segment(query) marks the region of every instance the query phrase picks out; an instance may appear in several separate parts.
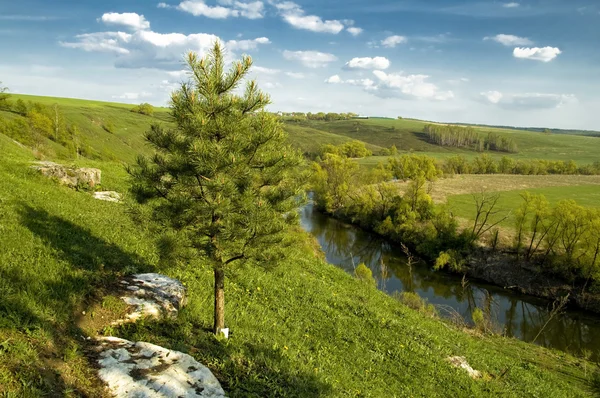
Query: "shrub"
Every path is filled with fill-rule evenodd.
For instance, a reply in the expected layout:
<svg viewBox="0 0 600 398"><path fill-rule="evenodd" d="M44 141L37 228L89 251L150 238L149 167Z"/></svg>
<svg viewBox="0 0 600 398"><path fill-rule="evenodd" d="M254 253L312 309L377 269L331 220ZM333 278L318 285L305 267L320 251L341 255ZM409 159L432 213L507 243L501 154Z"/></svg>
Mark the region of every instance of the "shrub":
<svg viewBox="0 0 600 398"><path fill-rule="evenodd" d="M154 109L152 105L147 103L143 103L131 109L131 112L133 112L141 114L150 116L154 113Z"/></svg>
<svg viewBox="0 0 600 398"><path fill-rule="evenodd" d="M475 309L472 313L472 319L474 323L476 328L481 331L485 331L486 327L485 328L486 322L485 317L482 310L479 308L475 308Z"/></svg>
<svg viewBox="0 0 600 398"><path fill-rule="evenodd" d="M437 311L434 305L427 303L427 301L420 297L417 293L413 292L402 292L395 297L403 304L407 306L412 309L416 310L432 317L437 315Z"/></svg>
<svg viewBox="0 0 600 398"><path fill-rule="evenodd" d="M372 272L364 263L360 263L356 268L355 270L355 274L356 278L360 280L369 284L375 285L376 281L372 274Z"/></svg>

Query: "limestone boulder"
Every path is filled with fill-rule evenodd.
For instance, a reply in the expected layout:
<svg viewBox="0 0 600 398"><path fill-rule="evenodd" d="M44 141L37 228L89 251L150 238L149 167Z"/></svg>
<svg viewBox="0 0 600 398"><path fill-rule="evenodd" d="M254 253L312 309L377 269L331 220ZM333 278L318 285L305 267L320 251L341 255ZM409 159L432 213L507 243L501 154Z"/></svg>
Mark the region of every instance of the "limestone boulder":
<svg viewBox="0 0 600 398"><path fill-rule="evenodd" d="M115 324L130 322L134 322L143 317L156 318L174 318L177 316L179 309L185 305L186 297L186 289L180 281L168 277L164 275L153 273L131 275L133 276L121 280L121 286L123 290L121 297L131 308L125 319L115 322Z"/></svg>
<svg viewBox="0 0 600 398"><path fill-rule="evenodd" d="M134 342L114 337L104 337L98 339L96 349L98 353L99 377L107 386L111 394L117 398L132 397L144 398L189 397L221 398L226 396L219 382L209 369L187 354L144 342Z"/></svg>
<svg viewBox="0 0 600 398"><path fill-rule="evenodd" d="M40 162L36 162L32 167L43 175L47 177L56 179L61 184L71 187L76 187L82 185L86 185L93 188L101 184L101 170L93 168L75 168L47 161L42 161Z"/></svg>
<svg viewBox="0 0 600 398"><path fill-rule="evenodd" d="M121 196L118 192L112 191L98 191L93 193L93 197L96 199L106 201L118 203L121 202Z"/></svg>

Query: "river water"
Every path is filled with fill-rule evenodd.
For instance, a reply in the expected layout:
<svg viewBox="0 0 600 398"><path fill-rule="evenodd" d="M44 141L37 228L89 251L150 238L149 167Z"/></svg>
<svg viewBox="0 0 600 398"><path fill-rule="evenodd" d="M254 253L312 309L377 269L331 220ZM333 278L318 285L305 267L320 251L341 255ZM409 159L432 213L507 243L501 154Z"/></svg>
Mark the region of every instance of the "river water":
<svg viewBox="0 0 600 398"><path fill-rule="evenodd" d="M366 264L372 271L379 289L390 294L403 291L414 292L436 306L440 315L446 316L453 311L458 312L468 323L472 323L471 312L477 307L488 311L497 327L507 335L529 342L535 339L536 344L569 352L578 355L584 354L591 355L591 359L600 359L600 317L579 311L569 309L553 318L548 322L551 306L549 301L530 296L522 295L491 285L474 281L463 281L461 277L443 272L434 272L429 265L421 263L408 266L406 257L400 247L383 240L377 235L332 218L316 210L313 205L309 204L301 210L301 223L304 229L316 237L326 255L327 261L349 272L353 272L355 266L362 262Z"/></svg>

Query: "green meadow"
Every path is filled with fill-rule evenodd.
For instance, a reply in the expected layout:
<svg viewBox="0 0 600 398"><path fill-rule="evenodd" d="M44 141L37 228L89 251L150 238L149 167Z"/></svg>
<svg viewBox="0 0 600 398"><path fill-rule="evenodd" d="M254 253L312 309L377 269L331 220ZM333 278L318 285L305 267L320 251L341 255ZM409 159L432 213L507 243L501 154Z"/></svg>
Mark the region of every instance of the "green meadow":
<svg viewBox="0 0 600 398"><path fill-rule="evenodd" d="M94 200L89 193L66 188L36 173L29 167L36 158L31 150L0 133L0 395L11 397L50 396L107 396L95 375L95 366L89 354L88 337L106 333L137 341L146 341L188 353L211 368L230 397L348 397L352 396L393 397L425 396L590 397L600 393L600 379L596 365L567 354L499 336L490 336L466 331L411 309L325 261L315 241L299 229L289 232L290 258L271 269L250 266L227 273L226 300L227 323L232 332L229 340L218 340L212 332L212 268L198 257L179 265L162 260L155 244L157 237L145 224L136 220L130 200L120 204ZM152 122L169 123L166 110L158 110L153 117L129 113L130 105L63 99L17 96L51 104L58 103L69 122L79 124L85 140L99 155L92 159L76 158L56 145L52 160L102 169L102 188L126 193L129 182L123 164L132 161L138 153L149 151L142 134ZM120 276L147 271L164 273L181 280L188 289L189 301L176 320L150 321L114 328L93 315L102 313L108 320L113 307L107 297ZM374 137L361 136L374 148L412 142L428 147L411 130L418 129L418 121L362 121ZM314 131L298 126L289 130L292 142L309 152L319 143L341 143L348 139L359 139L354 133L342 134L342 123L329 130L315 124ZM481 379L473 380L462 370L451 367L446 360L450 356L465 356L472 367L484 373ZM593 197L593 186L581 186L575 195ZM109 118L116 127L115 134L104 131L100 125ZM400 131L376 139L378 129L393 127ZM515 200L510 192L505 206ZM549 198L555 188L545 187ZM1 111L0 117L15 117Z"/></svg>

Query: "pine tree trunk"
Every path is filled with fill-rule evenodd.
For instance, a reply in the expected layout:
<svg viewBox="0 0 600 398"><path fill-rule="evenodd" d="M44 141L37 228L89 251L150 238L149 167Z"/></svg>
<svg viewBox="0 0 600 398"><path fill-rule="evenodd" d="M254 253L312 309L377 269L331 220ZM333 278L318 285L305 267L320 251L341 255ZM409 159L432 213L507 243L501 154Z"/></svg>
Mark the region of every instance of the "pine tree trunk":
<svg viewBox="0 0 600 398"><path fill-rule="evenodd" d="M224 312L225 308L224 299L224 286L225 278L223 266L221 265L215 267L214 272L214 328L213 330L215 334L219 334L224 327Z"/></svg>

